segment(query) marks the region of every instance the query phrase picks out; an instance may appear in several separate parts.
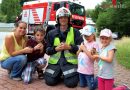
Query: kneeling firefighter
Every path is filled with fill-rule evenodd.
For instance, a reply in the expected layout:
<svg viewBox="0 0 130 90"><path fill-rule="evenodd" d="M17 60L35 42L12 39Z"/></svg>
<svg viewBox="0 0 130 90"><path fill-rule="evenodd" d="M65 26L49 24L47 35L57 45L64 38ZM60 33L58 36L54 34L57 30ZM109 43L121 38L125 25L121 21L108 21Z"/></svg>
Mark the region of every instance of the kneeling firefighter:
<svg viewBox="0 0 130 90"><path fill-rule="evenodd" d="M49 62L47 67L45 71L45 83L50 86L53 86L57 84L62 80L61 77L63 77L64 83L66 86L72 88L77 86L79 79L77 71L77 62L76 52L78 51L78 47L81 43L83 40L81 36L79 31L73 28L70 23L71 14L69 10L67 8L63 7L61 8L59 8L56 13L56 20L57 22L56 27L55 29L48 32L47 37L47 46L46 53L51 56L50 57L48 62Z"/></svg>

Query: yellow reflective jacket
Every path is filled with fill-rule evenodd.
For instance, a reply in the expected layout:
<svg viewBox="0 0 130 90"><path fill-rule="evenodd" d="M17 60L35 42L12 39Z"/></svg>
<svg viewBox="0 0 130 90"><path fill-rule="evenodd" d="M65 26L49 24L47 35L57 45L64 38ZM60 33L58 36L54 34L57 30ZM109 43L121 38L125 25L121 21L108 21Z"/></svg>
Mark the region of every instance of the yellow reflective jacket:
<svg viewBox="0 0 130 90"><path fill-rule="evenodd" d="M77 64L78 60L77 62L77 58L75 54L71 53L67 50L65 50L64 53L66 59L68 63L75 64ZM74 45L74 31L72 30L74 30L72 26L70 29L70 30L67 35L66 42L68 45ZM50 64L57 64L58 60L60 59L61 53L62 52L57 52L57 53L50 56L49 61ZM54 42L54 46L56 46L60 45L60 41L59 37L55 37Z"/></svg>

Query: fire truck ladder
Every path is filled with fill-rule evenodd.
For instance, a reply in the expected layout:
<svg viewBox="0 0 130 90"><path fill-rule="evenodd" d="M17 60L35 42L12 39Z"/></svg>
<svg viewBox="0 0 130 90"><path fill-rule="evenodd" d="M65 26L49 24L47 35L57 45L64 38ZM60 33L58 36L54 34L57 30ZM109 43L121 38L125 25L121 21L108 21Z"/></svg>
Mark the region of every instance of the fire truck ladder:
<svg viewBox="0 0 130 90"><path fill-rule="evenodd" d="M34 21L36 24L40 23L40 20L36 11L36 9L32 9L32 13L34 20Z"/></svg>

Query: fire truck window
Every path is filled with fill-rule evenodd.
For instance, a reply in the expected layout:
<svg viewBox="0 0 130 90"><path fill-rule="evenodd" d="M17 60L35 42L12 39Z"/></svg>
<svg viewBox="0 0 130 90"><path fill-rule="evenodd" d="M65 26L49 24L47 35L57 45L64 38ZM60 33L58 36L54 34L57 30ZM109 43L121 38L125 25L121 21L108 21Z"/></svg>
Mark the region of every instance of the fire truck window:
<svg viewBox="0 0 130 90"><path fill-rule="evenodd" d="M55 3L54 6L54 11L56 11L60 8L60 4L59 3Z"/></svg>
<svg viewBox="0 0 130 90"><path fill-rule="evenodd" d="M77 14L79 15L83 15L83 8L77 8L76 11Z"/></svg>
<svg viewBox="0 0 130 90"><path fill-rule="evenodd" d="M84 7L77 4L72 4L70 7L71 13L74 14L75 14L83 16L85 15L85 11Z"/></svg>

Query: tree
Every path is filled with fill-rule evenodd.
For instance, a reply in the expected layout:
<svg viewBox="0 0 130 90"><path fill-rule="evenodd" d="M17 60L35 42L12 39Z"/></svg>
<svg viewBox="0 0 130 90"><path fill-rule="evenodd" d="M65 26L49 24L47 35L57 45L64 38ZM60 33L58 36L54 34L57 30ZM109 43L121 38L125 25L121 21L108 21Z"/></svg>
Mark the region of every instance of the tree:
<svg viewBox="0 0 130 90"><path fill-rule="evenodd" d="M102 7L99 6L101 5L97 5L94 10L93 9L90 13L90 16L94 22L96 22L98 18L98 15L104 11Z"/></svg>
<svg viewBox="0 0 130 90"><path fill-rule="evenodd" d="M21 11L21 8L19 4L19 0L2 0L1 6L1 10L3 14L7 16L6 20L7 18L7 22L14 22L15 19L17 15L19 15Z"/></svg>
<svg viewBox="0 0 130 90"><path fill-rule="evenodd" d="M1 12L1 3L0 5L0 14Z"/></svg>
<svg viewBox="0 0 130 90"><path fill-rule="evenodd" d="M125 35L130 36L130 31L129 33L130 27L129 28L130 22L130 0L117 0L117 3L120 4L120 7L116 6L117 7L113 7L111 0L106 0L106 2L102 2L101 5L97 5L95 9L92 11L90 13L91 18L95 21L96 21L96 25L98 30L99 31L104 28L108 28L112 30L114 32L119 32L122 36Z"/></svg>
<svg viewBox="0 0 130 90"><path fill-rule="evenodd" d="M94 11L92 9L88 9L85 11L86 17L91 17L91 13Z"/></svg>
<svg viewBox="0 0 130 90"><path fill-rule="evenodd" d="M122 3L123 3L125 8L129 8L130 10L130 0L123 0Z"/></svg>
<svg viewBox="0 0 130 90"><path fill-rule="evenodd" d="M108 0L107 2L102 2L101 5L97 5L93 11L92 9L90 13L89 11L89 15L93 20L95 23L97 21L98 17L99 14L106 11L106 9L111 7L111 1Z"/></svg>
<svg viewBox="0 0 130 90"><path fill-rule="evenodd" d="M113 30L114 32L116 29L115 25L116 27L117 25L117 23L119 19L120 18L116 17L117 13L116 12L115 14L116 10L112 8L107 9L105 12L100 13L96 23L96 25L99 31L104 28L108 28Z"/></svg>

